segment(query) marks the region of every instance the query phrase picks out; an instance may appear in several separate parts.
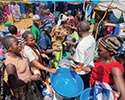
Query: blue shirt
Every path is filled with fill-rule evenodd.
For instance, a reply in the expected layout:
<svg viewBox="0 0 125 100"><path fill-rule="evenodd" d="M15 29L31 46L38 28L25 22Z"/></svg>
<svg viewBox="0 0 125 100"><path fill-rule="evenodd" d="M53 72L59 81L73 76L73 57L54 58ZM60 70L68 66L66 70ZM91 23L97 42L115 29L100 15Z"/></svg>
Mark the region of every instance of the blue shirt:
<svg viewBox="0 0 125 100"><path fill-rule="evenodd" d="M40 35L39 36L38 40L38 44L41 50L42 49L47 50L48 49L52 49L52 44L51 37L43 31L42 31Z"/></svg>
<svg viewBox="0 0 125 100"><path fill-rule="evenodd" d="M43 50L52 49L52 45L51 36L46 33L43 31L41 31L41 35L40 33L38 41L38 45L42 51L43 48ZM49 57L52 58L52 53L50 53L46 55Z"/></svg>

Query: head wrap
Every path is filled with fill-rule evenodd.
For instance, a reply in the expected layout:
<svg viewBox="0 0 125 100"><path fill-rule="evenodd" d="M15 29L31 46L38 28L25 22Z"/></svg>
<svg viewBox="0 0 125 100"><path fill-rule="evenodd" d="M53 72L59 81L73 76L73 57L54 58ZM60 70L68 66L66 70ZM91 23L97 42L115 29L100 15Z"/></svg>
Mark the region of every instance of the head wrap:
<svg viewBox="0 0 125 100"><path fill-rule="evenodd" d="M66 15L62 14L60 14L59 17L59 19L57 23L57 26L60 26L62 22L66 21L68 19Z"/></svg>
<svg viewBox="0 0 125 100"><path fill-rule="evenodd" d="M33 15L33 21L35 21L40 20L40 16L38 15Z"/></svg>
<svg viewBox="0 0 125 100"><path fill-rule="evenodd" d="M123 41L122 41L120 37L115 36L111 35L106 35L108 36L102 37L103 38L99 39L99 43L110 52L114 54L117 54L119 50L122 46Z"/></svg>

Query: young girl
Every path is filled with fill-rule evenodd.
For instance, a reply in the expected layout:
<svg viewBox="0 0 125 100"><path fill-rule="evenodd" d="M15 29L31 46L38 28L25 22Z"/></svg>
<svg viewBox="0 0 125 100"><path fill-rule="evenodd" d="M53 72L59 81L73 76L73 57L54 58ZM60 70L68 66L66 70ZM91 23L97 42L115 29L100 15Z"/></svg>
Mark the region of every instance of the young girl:
<svg viewBox="0 0 125 100"><path fill-rule="evenodd" d="M3 46L7 49L7 54L6 52L5 58L6 58L4 62L6 66L6 70L8 77L8 83L14 94L14 99L17 100L42 100L42 98L37 88L33 82L34 80L38 80L40 79L40 75L36 73L37 74L32 75L30 69L28 61L25 57L20 54L21 48L20 44L18 42L17 38L14 36L8 35L10 36L5 36L2 41Z"/></svg>
<svg viewBox="0 0 125 100"><path fill-rule="evenodd" d="M39 49L36 45L36 43L33 35L28 31L24 32L25 33L21 36L25 39L26 44L26 46L25 44L23 51L24 49L24 55L29 59L30 63L32 66L37 68L41 70L41 76L43 80L46 79L46 75L44 74L47 74L43 71L51 72L49 73L55 73L56 71L57 70L53 68L49 68L43 65L42 62L41 53Z"/></svg>
<svg viewBox="0 0 125 100"><path fill-rule="evenodd" d="M99 57L100 57L98 61L96 61L94 65L95 65L92 70L92 72L90 78L90 83L92 86L96 85L97 82L105 83L109 85L115 85L116 90L120 93L120 95L119 100L125 100L125 83L123 77L124 70L122 64L118 62L115 58L115 56L117 53L119 49L122 45L122 42L119 37L114 36L110 35L106 35L108 36L102 37L103 38L99 39L98 50Z"/></svg>

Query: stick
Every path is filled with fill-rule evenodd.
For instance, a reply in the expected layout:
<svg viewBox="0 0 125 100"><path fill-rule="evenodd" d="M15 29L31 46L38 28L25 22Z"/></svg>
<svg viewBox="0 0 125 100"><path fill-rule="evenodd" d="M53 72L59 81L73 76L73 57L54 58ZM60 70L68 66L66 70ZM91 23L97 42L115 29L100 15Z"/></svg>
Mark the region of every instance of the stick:
<svg viewBox="0 0 125 100"><path fill-rule="evenodd" d="M107 9L106 10L106 11L103 17L99 22L97 25L95 37L95 41L97 39L98 29L101 22L103 21L107 14L110 8L112 3L113 3L114 0L112 0Z"/></svg>

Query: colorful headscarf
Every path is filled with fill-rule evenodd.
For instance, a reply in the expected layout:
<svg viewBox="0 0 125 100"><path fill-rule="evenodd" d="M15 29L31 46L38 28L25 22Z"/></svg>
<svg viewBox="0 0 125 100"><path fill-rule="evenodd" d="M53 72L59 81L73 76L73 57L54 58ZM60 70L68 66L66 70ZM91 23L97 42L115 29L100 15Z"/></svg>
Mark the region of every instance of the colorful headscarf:
<svg viewBox="0 0 125 100"><path fill-rule="evenodd" d="M107 49L108 51L114 53L112 54L117 54L119 50L122 46L123 40L122 42L121 38L113 35L108 35L104 37L103 36L100 40L99 38L99 43Z"/></svg>

